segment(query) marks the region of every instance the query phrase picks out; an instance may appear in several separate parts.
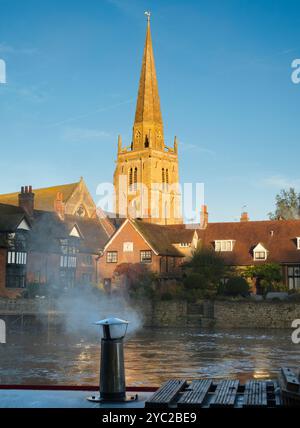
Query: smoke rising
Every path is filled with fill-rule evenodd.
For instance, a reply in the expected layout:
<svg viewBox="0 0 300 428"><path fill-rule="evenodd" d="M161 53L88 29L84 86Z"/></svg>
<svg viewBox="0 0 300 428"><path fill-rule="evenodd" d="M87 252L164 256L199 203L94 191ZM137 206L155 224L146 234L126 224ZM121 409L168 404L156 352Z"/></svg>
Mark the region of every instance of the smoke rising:
<svg viewBox="0 0 300 428"><path fill-rule="evenodd" d="M117 317L129 321L129 323L126 337L129 337L142 327L142 316L134 309L130 305L125 296L119 295L110 295L95 293L91 288L87 287L86 289L81 288L71 294L63 295L55 301L56 310L60 313L64 329L70 334L91 337L99 337L101 332L100 327L92 324L102 319L110 317Z"/></svg>

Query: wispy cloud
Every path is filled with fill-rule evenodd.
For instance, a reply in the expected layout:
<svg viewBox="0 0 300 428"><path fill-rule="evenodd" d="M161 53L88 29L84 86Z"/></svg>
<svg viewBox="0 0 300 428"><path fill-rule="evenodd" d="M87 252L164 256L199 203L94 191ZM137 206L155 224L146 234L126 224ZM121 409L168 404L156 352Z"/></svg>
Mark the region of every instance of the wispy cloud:
<svg viewBox="0 0 300 428"><path fill-rule="evenodd" d="M37 53L39 51L35 48L21 47L16 47L11 45L4 42L0 42L0 53L9 54L15 54L32 55Z"/></svg>
<svg viewBox="0 0 300 428"><path fill-rule="evenodd" d="M62 138L64 141L73 142L91 142L104 140L110 138L112 136L109 132L97 129L79 128L73 128L69 127L64 130L62 134Z"/></svg>
<svg viewBox="0 0 300 428"><path fill-rule="evenodd" d="M14 104L19 103L21 99L31 102L36 103L41 103L47 100L48 95L44 87L45 85L41 83L41 84L22 86L14 82L10 82L10 84L5 87L5 90L15 96L15 100Z"/></svg>
<svg viewBox="0 0 300 428"><path fill-rule="evenodd" d="M280 175L275 175L273 176L267 177L262 180L262 184L267 187L278 189L287 189L292 187L298 189L300 188L300 178L290 178Z"/></svg>
<svg viewBox="0 0 300 428"><path fill-rule="evenodd" d="M73 116L57 122L55 122L46 126L46 128L50 128L55 127L69 123L88 117L97 113L107 111L111 109L113 109L126 104L131 104L134 100L132 97L131 99L111 105L99 108L89 112L77 116Z"/></svg>
<svg viewBox="0 0 300 428"><path fill-rule="evenodd" d="M180 146L182 151L186 152L188 151L192 151L200 153L205 153L210 155L214 157L215 153L214 151L198 145L190 143L187 143L180 141Z"/></svg>

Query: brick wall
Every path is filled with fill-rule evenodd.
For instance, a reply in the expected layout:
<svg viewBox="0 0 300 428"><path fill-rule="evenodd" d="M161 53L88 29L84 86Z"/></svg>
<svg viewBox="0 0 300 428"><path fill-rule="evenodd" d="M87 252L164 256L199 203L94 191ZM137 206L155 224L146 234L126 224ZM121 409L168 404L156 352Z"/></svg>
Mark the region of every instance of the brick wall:
<svg viewBox="0 0 300 428"><path fill-rule="evenodd" d="M115 270L118 264L125 263L140 263L140 251L147 250L152 250L149 246L135 229L129 221L122 229L119 234L118 234L99 260L99 278L112 278ZM150 269L156 272L160 272L160 257L155 255L152 251L152 263L147 265ZM107 251L118 251L118 263L107 263L106 260ZM123 246L124 242L133 242L133 252L123 252Z"/></svg>

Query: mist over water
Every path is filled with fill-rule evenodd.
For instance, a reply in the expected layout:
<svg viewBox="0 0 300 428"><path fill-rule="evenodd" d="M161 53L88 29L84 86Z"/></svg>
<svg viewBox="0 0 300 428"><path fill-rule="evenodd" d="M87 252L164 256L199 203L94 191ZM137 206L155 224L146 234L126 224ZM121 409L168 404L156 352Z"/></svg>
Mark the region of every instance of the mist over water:
<svg viewBox="0 0 300 428"><path fill-rule="evenodd" d="M114 317L129 321L126 337L129 337L142 327L142 314L137 313L137 311L131 307L125 295L118 294L114 295L101 294L97 293L91 288L85 288L66 295L62 295L56 302L56 310L62 314L63 327L66 332L73 335L92 337L99 337L102 327L94 325L94 323L105 318Z"/></svg>

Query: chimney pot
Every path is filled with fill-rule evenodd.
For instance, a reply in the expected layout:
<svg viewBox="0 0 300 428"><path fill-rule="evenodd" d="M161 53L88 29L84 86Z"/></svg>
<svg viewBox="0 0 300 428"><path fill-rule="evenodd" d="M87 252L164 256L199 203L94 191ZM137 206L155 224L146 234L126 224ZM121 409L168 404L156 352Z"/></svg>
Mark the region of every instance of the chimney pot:
<svg viewBox="0 0 300 428"><path fill-rule="evenodd" d="M21 191L19 194L19 206L25 210L29 217L33 216L34 208L34 194L32 191L32 186L23 186L21 187Z"/></svg>
<svg viewBox="0 0 300 428"><path fill-rule="evenodd" d="M208 223L208 214L207 205L203 205L201 206L200 219L200 227L201 229L205 229L207 227Z"/></svg>
<svg viewBox="0 0 300 428"><path fill-rule="evenodd" d="M249 221L249 217L247 212L243 212L241 215L240 221L243 222L247 222Z"/></svg>

